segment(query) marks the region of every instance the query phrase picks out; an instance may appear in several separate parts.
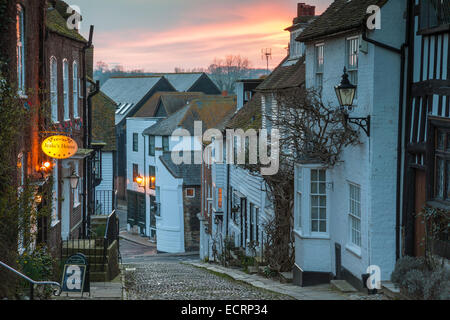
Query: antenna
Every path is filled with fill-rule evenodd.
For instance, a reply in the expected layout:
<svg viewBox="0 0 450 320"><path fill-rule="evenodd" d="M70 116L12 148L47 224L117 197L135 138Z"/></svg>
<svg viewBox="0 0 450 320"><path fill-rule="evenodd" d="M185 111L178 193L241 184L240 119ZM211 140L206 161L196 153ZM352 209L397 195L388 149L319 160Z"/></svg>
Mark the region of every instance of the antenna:
<svg viewBox="0 0 450 320"><path fill-rule="evenodd" d="M266 59L267 65L267 72L269 75L269 58L271 61L272 57L272 52L271 48L263 48L265 49L261 49L261 56L263 60Z"/></svg>

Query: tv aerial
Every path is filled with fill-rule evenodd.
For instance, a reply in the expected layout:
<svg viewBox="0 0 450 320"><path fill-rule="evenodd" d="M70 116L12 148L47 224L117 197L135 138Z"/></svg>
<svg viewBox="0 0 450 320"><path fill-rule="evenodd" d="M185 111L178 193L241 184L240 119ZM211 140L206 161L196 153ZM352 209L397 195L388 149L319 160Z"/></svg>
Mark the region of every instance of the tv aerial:
<svg viewBox="0 0 450 320"><path fill-rule="evenodd" d="M267 67L267 72L269 75L269 60L273 59L272 58L272 49L270 48L263 48L265 49L261 49L261 56L262 60L266 59Z"/></svg>

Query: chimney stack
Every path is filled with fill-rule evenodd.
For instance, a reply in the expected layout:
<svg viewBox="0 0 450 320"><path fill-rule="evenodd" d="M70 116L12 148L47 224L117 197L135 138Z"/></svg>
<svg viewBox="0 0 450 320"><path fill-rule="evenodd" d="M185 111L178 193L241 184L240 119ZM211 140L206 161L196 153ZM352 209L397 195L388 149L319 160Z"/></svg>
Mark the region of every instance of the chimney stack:
<svg viewBox="0 0 450 320"><path fill-rule="evenodd" d="M305 3L298 3L298 17L307 16L315 16L315 8L317 7L308 5Z"/></svg>

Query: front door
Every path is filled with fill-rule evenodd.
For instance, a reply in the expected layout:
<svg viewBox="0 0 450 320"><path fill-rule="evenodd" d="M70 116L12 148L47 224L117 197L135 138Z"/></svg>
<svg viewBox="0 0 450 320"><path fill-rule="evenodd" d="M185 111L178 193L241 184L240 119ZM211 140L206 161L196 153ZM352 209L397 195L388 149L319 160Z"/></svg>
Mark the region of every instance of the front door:
<svg viewBox="0 0 450 320"><path fill-rule="evenodd" d="M145 203L145 195L143 194L131 191L126 192L128 196L127 215L127 223L131 226L129 227L138 226L139 228L139 232L142 234L146 234L146 226Z"/></svg>

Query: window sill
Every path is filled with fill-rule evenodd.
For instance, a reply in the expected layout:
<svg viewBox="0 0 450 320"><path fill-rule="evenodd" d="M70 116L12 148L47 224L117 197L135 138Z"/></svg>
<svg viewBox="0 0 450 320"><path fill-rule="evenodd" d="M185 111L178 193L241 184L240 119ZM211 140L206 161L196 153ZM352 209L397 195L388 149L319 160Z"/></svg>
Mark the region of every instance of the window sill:
<svg viewBox="0 0 450 320"><path fill-rule="evenodd" d="M318 240L330 240L330 236L331 235L327 234L312 233L305 235L302 231L298 229L294 229L294 233L299 237L303 239Z"/></svg>
<svg viewBox="0 0 450 320"><path fill-rule="evenodd" d="M27 95L22 93L22 92L19 91L18 94L19 98L22 99L28 99L28 96Z"/></svg>
<svg viewBox="0 0 450 320"><path fill-rule="evenodd" d="M73 209L75 209L81 206L81 203L77 203L73 205Z"/></svg>
<svg viewBox="0 0 450 320"><path fill-rule="evenodd" d="M361 253L361 248L356 246L356 245L351 244L347 244L345 247L347 251L348 251L357 257L361 259L362 258Z"/></svg>

